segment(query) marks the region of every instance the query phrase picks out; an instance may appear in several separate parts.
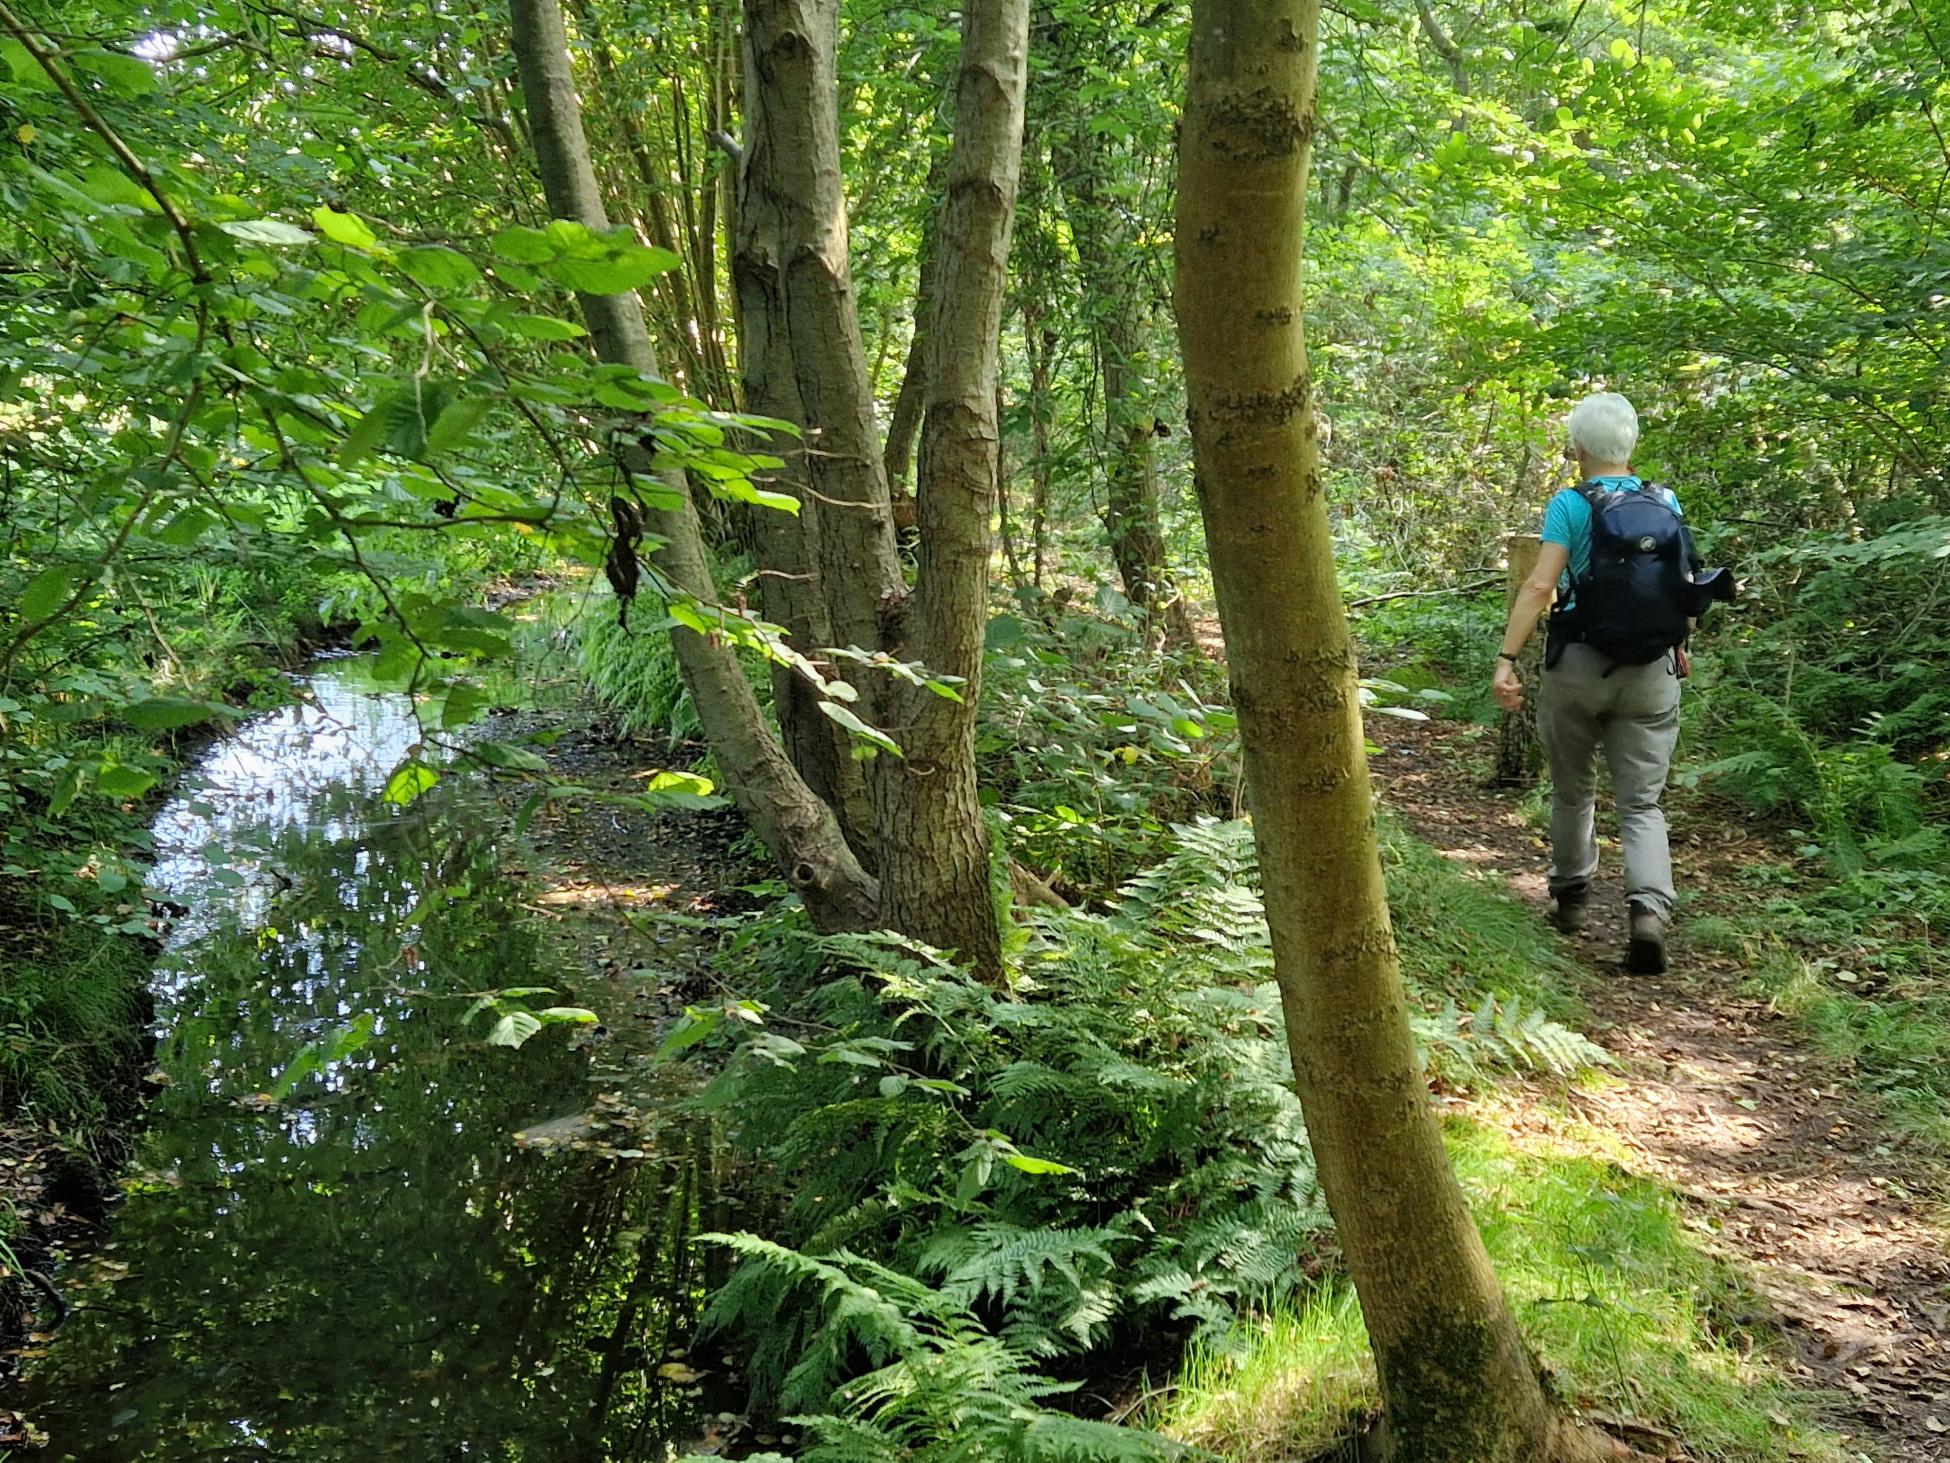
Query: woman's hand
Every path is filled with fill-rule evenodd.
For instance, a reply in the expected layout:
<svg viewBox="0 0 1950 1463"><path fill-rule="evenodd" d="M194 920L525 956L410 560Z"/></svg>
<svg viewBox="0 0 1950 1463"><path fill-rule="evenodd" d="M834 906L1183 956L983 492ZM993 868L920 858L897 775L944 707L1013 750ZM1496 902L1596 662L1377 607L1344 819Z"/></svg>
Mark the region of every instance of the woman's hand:
<svg viewBox="0 0 1950 1463"><path fill-rule="evenodd" d="M1497 703L1506 711L1514 712L1520 710L1524 703L1524 689L1515 665L1511 661L1498 658L1492 682L1492 690Z"/></svg>

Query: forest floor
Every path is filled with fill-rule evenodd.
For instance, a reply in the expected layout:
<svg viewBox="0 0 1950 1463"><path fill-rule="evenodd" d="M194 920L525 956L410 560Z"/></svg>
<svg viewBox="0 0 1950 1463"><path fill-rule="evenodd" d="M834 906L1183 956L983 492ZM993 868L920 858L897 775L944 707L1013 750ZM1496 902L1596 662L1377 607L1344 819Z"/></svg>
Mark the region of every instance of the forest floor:
<svg viewBox="0 0 1950 1463"><path fill-rule="evenodd" d="M1788 1367L1809 1386L1834 1394L1836 1428L1877 1463L1939 1463L1950 1456L1950 1251L1942 1226L1942 1175L1805 1043L1793 1022L1751 995L1746 973L1732 958L1689 951L1683 914L1675 928L1672 970L1659 977L1631 976L1622 967L1625 910L1614 848L1608 847L1586 929L1573 943L1590 978L1583 996L1597 1027L1588 1034L1618 1057L1622 1076L1598 1089L1568 1095L1578 1117L1617 1136L1638 1157L1639 1167L1686 1195L1696 1226L1742 1266L1785 1341ZM1524 815L1522 794L1487 787L1488 744L1482 730L1453 722L1390 722L1377 735L1390 749L1373 764L1379 794L1444 855L1499 877L1543 918L1548 908L1544 840ZM1693 912L1739 915L1741 867L1777 856L1760 833L1689 808L1683 798L1673 813L1675 860Z"/></svg>

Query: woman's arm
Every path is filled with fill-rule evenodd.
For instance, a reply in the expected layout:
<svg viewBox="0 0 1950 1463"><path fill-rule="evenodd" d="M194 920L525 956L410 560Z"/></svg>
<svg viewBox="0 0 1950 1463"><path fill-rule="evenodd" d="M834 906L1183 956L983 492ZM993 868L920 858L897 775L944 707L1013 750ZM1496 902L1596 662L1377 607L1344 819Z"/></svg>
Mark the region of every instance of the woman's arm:
<svg viewBox="0 0 1950 1463"><path fill-rule="evenodd" d="M1545 543L1541 545L1536 566L1519 590L1506 625L1491 687L1498 703L1508 710L1518 710L1523 703L1522 683L1513 659L1521 653L1555 596L1559 580L1568 565L1569 548L1562 544Z"/></svg>

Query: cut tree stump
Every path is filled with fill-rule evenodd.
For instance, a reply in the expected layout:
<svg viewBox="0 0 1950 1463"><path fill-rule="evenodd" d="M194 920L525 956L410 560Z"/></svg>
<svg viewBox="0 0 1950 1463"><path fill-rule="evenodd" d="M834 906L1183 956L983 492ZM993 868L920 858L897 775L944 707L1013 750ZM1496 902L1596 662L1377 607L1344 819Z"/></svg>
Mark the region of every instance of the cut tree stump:
<svg viewBox="0 0 1950 1463"><path fill-rule="evenodd" d="M1518 711L1500 713L1493 784L1500 786L1528 786L1536 782L1542 759L1535 718L1535 702L1541 688L1543 639L1541 632L1532 635L1520 657L1518 672L1524 687L1524 703ZM1538 534L1507 534L1506 607L1514 607L1520 589L1536 566L1542 544Z"/></svg>

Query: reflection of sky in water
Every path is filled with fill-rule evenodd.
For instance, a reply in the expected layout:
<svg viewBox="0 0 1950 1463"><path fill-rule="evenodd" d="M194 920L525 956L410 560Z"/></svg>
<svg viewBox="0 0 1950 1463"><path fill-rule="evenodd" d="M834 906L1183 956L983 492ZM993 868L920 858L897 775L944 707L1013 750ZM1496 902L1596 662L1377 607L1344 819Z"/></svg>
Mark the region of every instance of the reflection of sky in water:
<svg viewBox="0 0 1950 1463"><path fill-rule="evenodd" d="M358 660L322 665L306 683L308 703L253 719L208 753L157 819L153 892L185 906L156 971L160 1077L100 1263L67 1272L71 1317L29 1376L31 1412L52 1438L48 1455L109 1463L191 1463L262 1458L272 1463L367 1463L367 1459L660 1459L691 1409L656 1373L693 1316L695 1280L683 1245L646 1238L684 1235L699 1176L678 1183L689 1141L658 1164L622 1165L596 1154L518 1150L510 1134L587 1108L592 1070L555 1032L514 1051L488 1046L461 1016L481 989L552 984L537 933L518 917L517 888L495 873L496 807L447 782L403 812L383 804L381 788L421 736L405 697L369 692ZM309 1050L334 1060L279 1087ZM363 1020L370 1035L340 1052L340 1036Z"/></svg>
<svg viewBox="0 0 1950 1463"><path fill-rule="evenodd" d="M277 886L268 855L278 833L305 827L327 840L355 837L374 814L374 795L421 737L408 698L360 690L352 666L326 666L308 681L310 700L251 720L214 747L183 782L183 791L166 805L155 822L156 860L148 882L153 892L190 907L176 924L171 943L176 948L228 921L247 928L262 917Z"/></svg>

